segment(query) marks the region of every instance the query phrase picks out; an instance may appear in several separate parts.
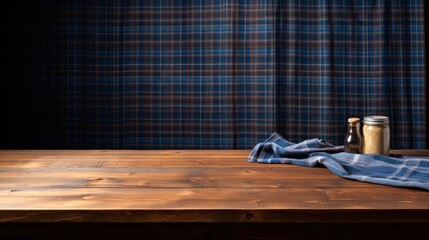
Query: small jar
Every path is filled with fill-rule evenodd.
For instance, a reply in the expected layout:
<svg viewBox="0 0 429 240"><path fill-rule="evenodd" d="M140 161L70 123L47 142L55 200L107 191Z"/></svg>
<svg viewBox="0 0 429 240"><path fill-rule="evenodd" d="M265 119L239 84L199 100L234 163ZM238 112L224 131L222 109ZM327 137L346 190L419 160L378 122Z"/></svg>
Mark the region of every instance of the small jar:
<svg viewBox="0 0 429 240"><path fill-rule="evenodd" d="M377 154L389 156L390 150L390 137L389 118L385 116L368 116L364 117L363 136L363 154Z"/></svg>
<svg viewBox="0 0 429 240"><path fill-rule="evenodd" d="M348 120L348 124L347 131L344 142L344 151L347 152L351 153L360 154L362 153L362 146L361 148L362 139L360 131L360 119L358 118L349 118Z"/></svg>

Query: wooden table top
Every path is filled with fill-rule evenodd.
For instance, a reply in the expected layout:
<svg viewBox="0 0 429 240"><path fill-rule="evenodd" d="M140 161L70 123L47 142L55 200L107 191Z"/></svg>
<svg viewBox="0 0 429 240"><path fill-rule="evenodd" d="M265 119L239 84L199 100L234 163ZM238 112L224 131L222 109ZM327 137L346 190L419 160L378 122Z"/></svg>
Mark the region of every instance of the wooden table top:
<svg viewBox="0 0 429 240"><path fill-rule="evenodd" d="M429 192L420 190L391 187L342 179L325 168L311 168L288 165L247 163L248 150L0 150L0 222L363 222L429 222ZM429 155L429 150L393 151L409 155Z"/></svg>

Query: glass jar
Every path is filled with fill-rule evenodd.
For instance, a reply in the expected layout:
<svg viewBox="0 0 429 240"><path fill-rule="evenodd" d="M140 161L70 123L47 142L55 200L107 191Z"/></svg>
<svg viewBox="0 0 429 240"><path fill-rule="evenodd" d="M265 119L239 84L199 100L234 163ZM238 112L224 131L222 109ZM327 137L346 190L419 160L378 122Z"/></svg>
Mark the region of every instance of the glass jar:
<svg viewBox="0 0 429 240"><path fill-rule="evenodd" d="M346 136L344 142L344 151L346 152L359 154L362 153L362 146L361 148L362 139L360 131L360 119L358 118L349 118L348 121L348 126Z"/></svg>
<svg viewBox="0 0 429 240"><path fill-rule="evenodd" d="M389 156L390 148L390 137L389 118L385 116L368 116L364 117L363 136L363 154L377 154Z"/></svg>

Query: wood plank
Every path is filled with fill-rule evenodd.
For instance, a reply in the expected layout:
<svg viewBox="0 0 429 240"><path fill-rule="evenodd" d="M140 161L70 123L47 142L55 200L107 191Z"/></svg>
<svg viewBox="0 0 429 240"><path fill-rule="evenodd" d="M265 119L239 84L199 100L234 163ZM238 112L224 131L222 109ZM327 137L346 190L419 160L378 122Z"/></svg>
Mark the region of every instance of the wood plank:
<svg viewBox="0 0 429 240"><path fill-rule="evenodd" d="M228 150L220 149L218 150L0 150L0 156L6 156L4 157L15 156L28 156L33 157L44 156L44 155L48 156L59 155L57 156L70 155L104 155L113 156L115 155L124 156L180 156L188 157L193 156L205 156L209 157L228 156L237 156L239 157L248 156L251 150Z"/></svg>
<svg viewBox="0 0 429 240"><path fill-rule="evenodd" d="M429 156L429 149L394 149L390 151L391 154L395 154L409 156Z"/></svg>
<svg viewBox="0 0 429 240"><path fill-rule="evenodd" d="M238 154L234 151L227 150L223 151L203 150L177 151L162 150L160 151L140 151L142 150L128 151L117 150L111 151L87 150L80 151L76 150L66 150L63 152L59 150L46 151L38 150L20 150L18 151L0 151L0 168L11 168L15 167L26 168L31 168L44 167L48 168L55 167L110 167L114 168L121 167L160 167L164 166L171 167L240 167L248 165L247 157L251 151L245 150L238 150ZM254 167L263 167L258 164L254 164Z"/></svg>
<svg viewBox="0 0 429 240"><path fill-rule="evenodd" d="M1 188L0 193L0 222L56 222L60 221L75 222L250 222L303 222L368 221L389 222L402 221L429 222L429 210L427 206L429 195L420 195L419 191L392 188L382 191L375 189L349 189L342 191L335 189L215 189L208 188L194 189L127 189L125 194L124 189L107 189L103 188L95 189L38 188L20 189L13 191Z"/></svg>
<svg viewBox="0 0 429 240"><path fill-rule="evenodd" d="M291 188L298 187L302 188L323 187L349 187L372 188L381 188L385 186L379 185L347 180L333 174L327 168L299 168L289 165L281 165L281 167L269 167L272 165L266 165L266 168L255 168L251 167L243 168L46 168L30 168L22 169L16 168L2 169L0 173L0 187L111 187L122 187L126 188L133 187L143 188L147 187L172 188L199 188L203 187L216 188Z"/></svg>
<svg viewBox="0 0 429 240"><path fill-rule="evenodd" d="M265 168L264 164L253 164L247 162L247 156L243 156L239 158L223 157L219 159L203 157L179 157L181 158L173 157L168 158L162 157L135 157L131 158L126 156L122 157L91 157L85 156L77 158L72 156L43 157L19 158L3 160L0 161L0 168L47 168L70 167L76 168L83 167L92 167L96 168L100 167L107 168L120 168L129 167L133 168L144 167L220 167L244 167L248 166Z"/></svg>
<svg viewBox="0 0 429 240"><path fill-rule="evenodd" d="M249 210L256 209L350 209L428 209L429 193L415 190L387 187L382 190L375 188L296 188L276 189L256 188L252 189L240 188L116 188L18 188L14 189L6 188L0 188L0 198L2 203L0 209L4 210L33 209L127 209L168 209L172 210L187 209L245 209Z"/></svg>
<svg viewBox="0 0 429 240"><path fill-rule="evenodd" d="M250 153L250 150L182 150L178 151L166 150L0 150L0 168L48 168L71 167L71 168L88 167L119 168L129 167L133 168L144 167L241 167L246 167L252 164L247 162L247 158ZM414 156L429 156L429 150L423 150L392 150L392 153ZM253 164L252 167L265 168L265 164Z"/></svg>

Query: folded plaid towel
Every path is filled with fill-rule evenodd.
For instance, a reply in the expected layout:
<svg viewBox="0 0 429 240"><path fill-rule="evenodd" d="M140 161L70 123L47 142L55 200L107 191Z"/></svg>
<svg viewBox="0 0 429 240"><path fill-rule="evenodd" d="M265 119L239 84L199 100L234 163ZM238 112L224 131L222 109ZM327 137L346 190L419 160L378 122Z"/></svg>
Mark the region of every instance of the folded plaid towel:
<svg viewBox="0 0 429 240"><path fill-rule="evenodd" d="M289 142L283 138L277 133L273 133L265 142L257 144L252 151L247 162L270 163L284 163L311 167L321 164L325 166L334 173L342 177L355 180L399 187L414 187L429 190L429 157L412 157L395 155L391 155L390 157L379 155L354 154L343 152L343 146L334 146L322 140L316 139L307 140L297 144Z"/></svg>

